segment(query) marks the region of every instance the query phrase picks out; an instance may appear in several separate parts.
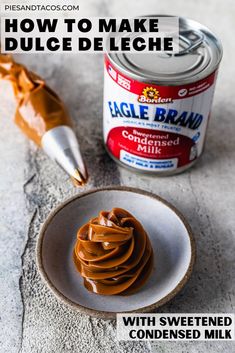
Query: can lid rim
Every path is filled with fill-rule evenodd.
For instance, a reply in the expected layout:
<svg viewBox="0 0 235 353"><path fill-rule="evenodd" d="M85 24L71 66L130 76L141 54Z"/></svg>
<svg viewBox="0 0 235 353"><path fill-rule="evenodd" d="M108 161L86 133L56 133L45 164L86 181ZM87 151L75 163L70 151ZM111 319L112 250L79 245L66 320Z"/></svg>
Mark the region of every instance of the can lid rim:
<svg viewBox="0 0 235 353"><path fill-rule="evenodd" d="M203 63L204 67L198 65L198 69L190 71L186 74L180 76L180 73L174 77L170 74L165 76L165 77L159 73L154 74L150 73L146 74L137 67L131 67L131 61L127 61L126 58L125 53L114 53L107 52L106 54L109 59L116 69L117 69L122 73L135 80L142 81L148 81L149 83L156 84L160 86L173 85L186 84L198 81L207 77L211 74L216 71L222 58L223 50L221 42L213 32L203 25L196 21L187 18L179 17L180 26L189 26L189 28L196 29L202 32L205 38L204 44L204 48L207 53L208 58L207 62ZM177 17L170 15L147 15L145 16L138 16L141 17ZM139 53L135 55L142 55ZM157 55L156 53L153 55Z"/></svg>

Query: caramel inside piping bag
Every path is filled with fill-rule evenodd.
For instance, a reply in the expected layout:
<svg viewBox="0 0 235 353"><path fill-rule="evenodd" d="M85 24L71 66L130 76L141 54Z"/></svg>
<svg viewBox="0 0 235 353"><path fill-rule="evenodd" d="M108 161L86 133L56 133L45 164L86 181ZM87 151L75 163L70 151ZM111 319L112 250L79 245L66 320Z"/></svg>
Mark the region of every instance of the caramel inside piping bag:
<svg viewBox="0 0 235 353"><path fill-rule="evenodd" d="M102 295L131 294L138 290L144 284L151 272L153 264L153 251L147 234L138 220L125 210L118 208L114 208L111 212L101 211L98 217L92 219L78 230L77 237L77 241L74 248L74 258L75 266L84 279L84 285L88 290Z"/></svg>
<svg viewBox="0 0 235 353"><path fill-rule="evenodd" d="M17 102L17 106L15 114L15 122L26 135L38 145L41 145L41 139L45 132L57 126L62 125L73 126L64 105L60 99L45 83L41 78L34 73L29 71L22 65L15 62L11 56L7 55L0 55L0 78L9 80L12 84Z"/></svg>
<svg viewBox="0 0 235 353"><path fill-rule="evenodd" d="M47 131L59 126L65 126L72 127L72 123L67 111L63 103L54 91L51 90L41 78L34 73L30 71L24 66L15 62L11 56L9 55L0 54L0 79L9 80L12 84L17 104L14 121L24 134L26 134L28 138L32 140L39 146L41 145L42 138ZM78 180L75 173L79 173L79 166L74 169L74 175L72 176L78 185L84 184L88 176L80 174Z"/></svg>

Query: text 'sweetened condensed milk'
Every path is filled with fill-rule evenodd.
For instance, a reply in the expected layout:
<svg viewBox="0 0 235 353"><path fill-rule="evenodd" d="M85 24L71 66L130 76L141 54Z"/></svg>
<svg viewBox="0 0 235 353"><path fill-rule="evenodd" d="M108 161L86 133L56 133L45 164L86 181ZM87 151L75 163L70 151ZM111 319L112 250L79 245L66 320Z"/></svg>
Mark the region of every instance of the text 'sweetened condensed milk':
<svg viewBox="0 0 235 353"><path fill-rule="evenodd" d="M222 56L222 48L220 43L213 33L198 23L191 20L180 18L179 23L180 36L179 41L180 52L174 55L151 53L107 53L105 57L104 110L104 140L108 152L118 162L135 170L163 175L178 173L190 167L198 158L202 154L214 91L218 66Z"/></svg>

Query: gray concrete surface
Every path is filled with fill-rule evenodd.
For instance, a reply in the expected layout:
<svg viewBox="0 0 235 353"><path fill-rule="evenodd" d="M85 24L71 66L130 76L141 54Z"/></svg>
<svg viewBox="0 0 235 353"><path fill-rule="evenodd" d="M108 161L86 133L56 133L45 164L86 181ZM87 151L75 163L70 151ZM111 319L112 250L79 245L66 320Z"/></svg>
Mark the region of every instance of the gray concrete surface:
<svg viewBox="0 0 235 353"><path fill-rule="evenodd" d="M231 0L179 0L175 2L168 0L161 1L149 0L144 2L133 0L80 0L81 15L96 16L120 16L156 13L167 13L191 17L208 26L220 36L224 47L224 56L220 71L209 130L205 153L199 163L191 170L181 175L165 178L153 178L138 176L116 166L105 153L102 144L102 57L98 55L23 55L16 57L44 77L65 101L76 124L76 129L91 177L86 189L103 185L118 184L139 187L161 195L181 210L190 222L195 234L198 253L194 274L183 292L170 303L162 308L160 312L234 312L235 241L234 237L235 221L234 215L235 197L235 171L234 148L235 119L234 80L235 74L234 57L235 49L234 34L235 2ZM1 120L0 157L1 174L0 193L1 204L0 211L1 218L0 227L0 307L1 311L0 324L0 353L110 353L151 352L150 344L142 343L118 343L115 338L115 323L90 318L73 312L55 299L41 281L35 265L35 243L40 227L50 211L66 198L82 191L74 188L66 175L39 150L22 136L12 122L14 107L8 86L0 85L1 98L0 111ZM157 352L194 353L231 353L235 351L234 343L221 341L208 343L200 342L185 343L175 342L165 342L157 344Z"/></svg>

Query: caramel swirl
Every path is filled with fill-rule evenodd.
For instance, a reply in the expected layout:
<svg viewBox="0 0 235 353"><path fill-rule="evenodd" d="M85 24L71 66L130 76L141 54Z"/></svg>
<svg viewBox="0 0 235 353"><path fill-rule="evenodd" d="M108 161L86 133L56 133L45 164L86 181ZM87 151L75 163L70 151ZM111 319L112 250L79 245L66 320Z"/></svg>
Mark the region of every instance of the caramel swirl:
<svg viewBox="0 0 235 353"><path fill-rule="evenodd" d="M84 279L84 284L87 289L92 292L104 295L127 294L131 294L138 290L146 281L151 272L153 264L153 251L147 234L138 220L126 210L119 208L114 208L110 211L100 211L98 217L92 219L78 230L76 243L74 249L74 262L78 271Z"/></svg>

